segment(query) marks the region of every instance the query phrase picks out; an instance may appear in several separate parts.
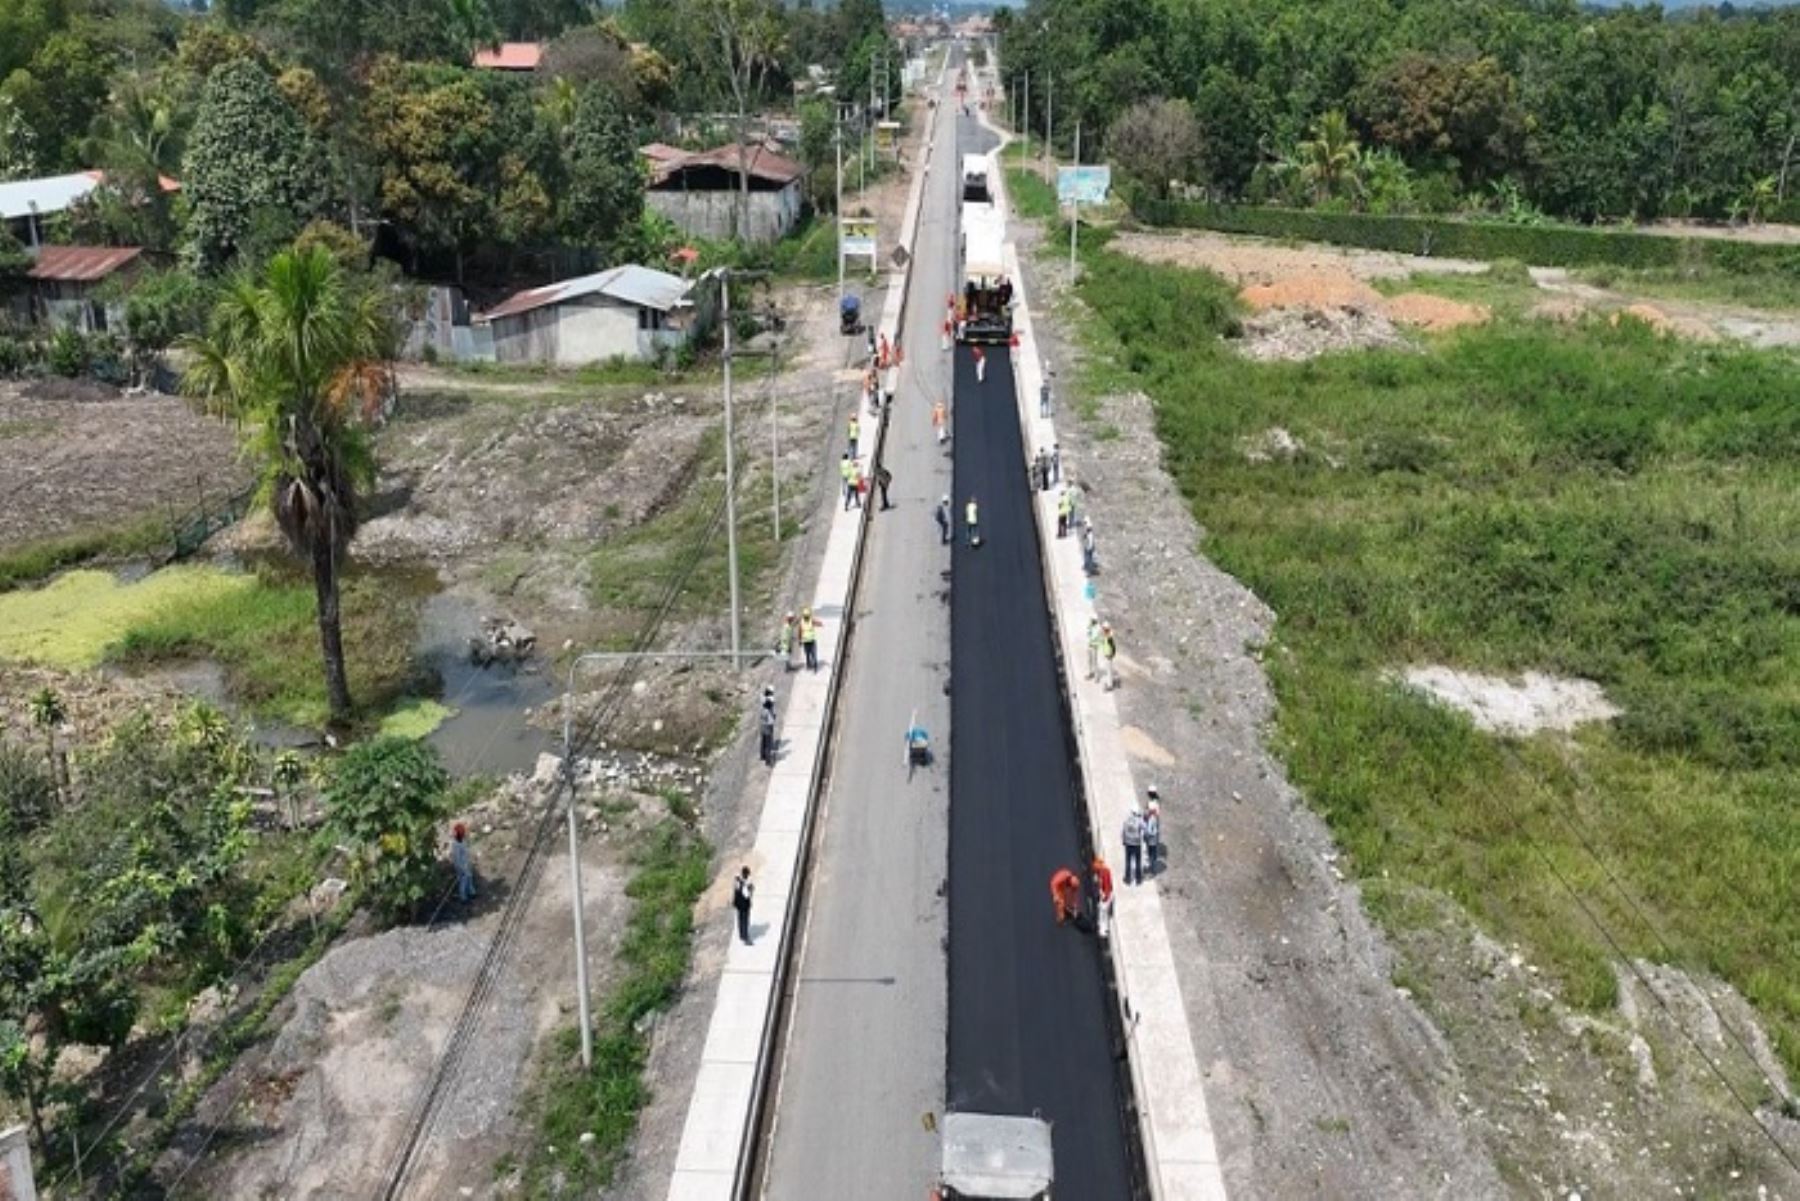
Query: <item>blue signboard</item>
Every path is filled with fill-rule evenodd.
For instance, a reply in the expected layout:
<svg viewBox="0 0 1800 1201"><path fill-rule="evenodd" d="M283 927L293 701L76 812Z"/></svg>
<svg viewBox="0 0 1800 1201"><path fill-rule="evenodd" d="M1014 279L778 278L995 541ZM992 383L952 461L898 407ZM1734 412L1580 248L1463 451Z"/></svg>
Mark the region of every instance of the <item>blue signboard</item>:
<svg viewBox="0 0 1800 1201"><path fill-rule="evenodd" d="M1059 167L1057 179L1058 200L1060 204L1103 204L1110 186L1110 167L1103 165Z"/></svg>

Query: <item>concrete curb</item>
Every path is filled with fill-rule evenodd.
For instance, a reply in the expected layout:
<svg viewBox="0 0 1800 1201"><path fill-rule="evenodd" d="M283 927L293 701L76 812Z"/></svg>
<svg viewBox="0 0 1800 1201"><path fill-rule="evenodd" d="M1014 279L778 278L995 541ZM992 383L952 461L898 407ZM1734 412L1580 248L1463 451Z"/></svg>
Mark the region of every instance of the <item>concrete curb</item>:
<svg viewBox="0 0 1800 1201"><path fill-rule="evenodd" d="M751 865L757 904L752 915L753 946L737 941L733 927L668 1191L668 1201L730 1201L745 1195L775 1050L782 989L795 946L799 901L804 889L806 860L833 733L837 693L854 620L855 594L870 521L868 508L834 511L811 607L821 622L819 645L821 671L796 674L778 736L786 752L771 771L753 846L744 860ZM878 329L896 348L911 275L910 266L889 273L887 295ZM927 152L910 187L899 243L911 257L930 156ZM871 462L879 462L888 431L885 411L876 429ZM929 110L925 145L931 146L938 110ZM755 920L773 907L780 912L759 930Z"/></svg>
<svg viewBox="0 0 1800 1201"><path fill-rule="evenodd" d="M1120 872L1110 944L1150 1190L1155 1201L1220 1201L1227 1196L1207 1108L1204 1087L1155 882L1126 889ZM1137 789L1121 740L1118 711L1111 693L1078 674L1077 665L1085 664L1087 620L1098 613L1089 593L1077 538L1056 538L1057 492L1043 491L1034 496L1051 618L1057 633L1094 847L1116 868L1124 862L1120 832L1126 813L1137 804ZM1005 242L1005 261L1015 288L1015 384L1027 464L1040 449L1057 445L1054 418L1041 417L1037 400L1044 377L1015 242ZM995 197L1003 216L1010 217L1002 153L1012 137L992 124L984 111L981 121L1003 139L995 155ZM1063 460L1063 480L1070 479L1068 460Z"/></svg>

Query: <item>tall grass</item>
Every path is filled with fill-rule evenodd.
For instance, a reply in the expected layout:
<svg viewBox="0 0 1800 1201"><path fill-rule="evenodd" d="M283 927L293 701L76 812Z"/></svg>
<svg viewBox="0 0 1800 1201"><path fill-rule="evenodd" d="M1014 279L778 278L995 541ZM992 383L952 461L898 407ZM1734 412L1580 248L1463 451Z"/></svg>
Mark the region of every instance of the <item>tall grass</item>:
<svg viewBox="0 0 1800 1201"><path fill-rule="evenodd" d="M1081 294L1101 320L1095 340L1105 384L1133 383L1153 396L1167 463L1206 531L1206 551L1273 606L1285 655L1272 656L1281 743L1293 775L1349 853L1374 908L1399 921L1398 891L1421 884L1453 896L1500 936L1527 944L1581 1005L1613 1000L1612 950L1589 913L1630 953L1718 972L1759 1005L1789 1066L1800 1069L1800 925L1793 916L1800 857L1800 537L1800 379L1780 357L1662 340L1638 325L1505 323L1464 332L1421 353L1369 352L1283 365L1250 364L1220 344L1235 319L1229 286L1210 276L1123 259L1103 250L1090 253ZM1564 738L1498 739L1389 682L1394 667L1439 662L1499 673L1534 669L1593 677L1625 711L1617 722ZM1244 442L1277 425L1306 445L1294 463L1250 463Z"/></svg>
<svg viewBox="0 0 1800 1201"><path fill-rule="evenodd" d="M133 625L108 651L110 659L140 665L196 658L214 659L225 667L231 695L261 716L303 725L321 725L328 714L312 584L294 573L265 567L252 586L227 594L178 598ZM364 715L379 715L416 684L413 647L421 601L416 590L387 577L363 574L346 580L341 591L341 614L344 648L351 692Z"/></svg>
<svg viewBox="0 0 1800 1201"><path fill-rule="evenodd" d="M1055 189L1043 180L1032 168L1009 166L1006 170L1007 189L1017 216L1027 219L1055 219L1059 213Z"/></svg>

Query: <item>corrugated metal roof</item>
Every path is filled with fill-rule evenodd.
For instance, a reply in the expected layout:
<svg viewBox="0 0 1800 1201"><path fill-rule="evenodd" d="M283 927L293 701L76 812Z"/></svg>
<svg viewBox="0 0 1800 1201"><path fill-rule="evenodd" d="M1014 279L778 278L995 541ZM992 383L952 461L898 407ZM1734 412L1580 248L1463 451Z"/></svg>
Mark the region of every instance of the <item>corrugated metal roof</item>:
<svg viewBox="0 0 1800 1201"><path fill-rule="evenodd" d="M506 42L497 49L481 49L474 55L473 64L476 68L503 70L534 71L540 66L543 52L543 44L535 42Z"/></svg>
<svg viewBox="0 0 1800 1201"><path fill-rule="evenodd" d="M785 185L803 176L807 171L803 165L762 145L748 146L747 171L750 176ZM739 169L739 147L734 143L729 143L705 152L685 156L662 167L653 179L653 184L661 184L689 168L701 166L715 166L735 175Z"/></svg>
<svg viewBox="0 0 1800 1201"><path fill-rule="evenodd" d="M91 170L63 175L27 180L0 182L0 219L10 220L26 217L34 211L40 215L48 215L66 210L104 183L104 172ZM180 183L166 177L158 177L164 192L180 191Z"/></svg>
<svg viewBox="0 0 1800 1201"><path fill-rule="evenodd" d="M686 157L688 152L679 148L660 142L651 142L639 148L639 153L659 165L670 163Z"/></svg>
<svg viewBox="0 0 1800 1201"><path fill-rule="evenodd" d="M601 272L519 292L488 311L474 317L477 322L489 322L586 296L598 294L641 307L667 312L684 304L692 283L674 275L637 265L624 265Z"/></svg>
<svg viewBox="0 0 1800 1201"><path fill-rule="evenodd" d="M102 178L99 172L90 171L36 179L0 183L0 218L13 219L29 216L34 210L42 216L63 211L99 186Z"/></svg>
<svg viewBox="0 0 1800 1201"><path fill-rule="evenodd" d="M94 282L105 278L134 260L142 253L139 247L43 246L28 274L28 278L51 282Z"/></svg>

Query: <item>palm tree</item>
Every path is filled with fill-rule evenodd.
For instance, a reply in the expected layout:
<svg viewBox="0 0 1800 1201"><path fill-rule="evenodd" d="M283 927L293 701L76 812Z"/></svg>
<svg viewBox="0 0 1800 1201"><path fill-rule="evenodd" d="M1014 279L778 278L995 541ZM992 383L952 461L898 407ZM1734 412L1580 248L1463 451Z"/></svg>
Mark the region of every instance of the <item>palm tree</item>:
<svg viewBox="0 0 1800 1201"><path fill-rule="evenodd" d="M235 420L262 466L262 492L292 550L308 561L313 578L331 719L342 722L352 712L340 631L339 576L345 552L357 529L357 489L374 478L366 424L392 392L393 327L386 301L375 289L350 289L341 268L324 248L318 246L276 254L260 279L240 275L217 303L205 334L186 341L191 361L182 388L208 411Z"/></svg>
<svg viewBox="0 0 1800 1201"><path fill-rule="evenodd" d="M1337 194L1342 185L1353 180L1361 155L1361 147L1349 128L1346 116L1341 110L1333 110L1320 117L1314 126L1312 139L1301 142L1297 148L1301 179L1312 188L1316 203L1323 203Z"/></svg>
<svg viewBox="0 0 1800 1201"><path fill-rule="evenodd" d="M62 770L56 744L56 730L66 722L68 716L66 706L59 694L50 686L41 687L30 699L29 706L33 723L45 732L46 744L46 754L53 787L61 800L67 772Z"/></svg>
<svg viewBox="0 0 1800 1201"><path fill-rule="evenodd" d="M1778 185L1776 177L1771 175L1756 179L1747 188L1744 199L1747 212L1746 222L1754 226L1763 220L1769 210L1778 203Z"/></svg>

